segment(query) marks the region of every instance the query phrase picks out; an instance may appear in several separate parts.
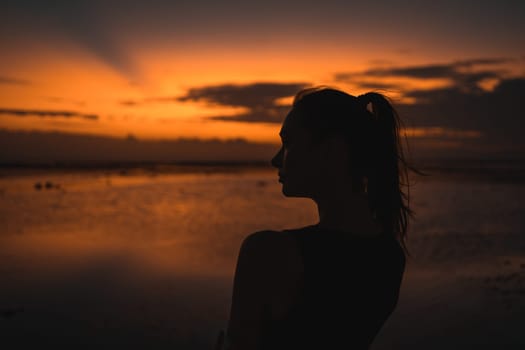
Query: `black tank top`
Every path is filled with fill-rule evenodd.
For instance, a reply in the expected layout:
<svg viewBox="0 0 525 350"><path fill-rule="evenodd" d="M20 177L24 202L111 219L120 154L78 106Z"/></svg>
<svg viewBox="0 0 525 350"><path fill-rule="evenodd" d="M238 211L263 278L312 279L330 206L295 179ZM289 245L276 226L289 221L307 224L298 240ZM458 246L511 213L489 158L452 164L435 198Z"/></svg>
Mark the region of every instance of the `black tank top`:
<svg viewBox="0 0 525 350"><path fill-rule="evenodd" d="M288 234L295 238L300 249L304 267L304 281L299 296L285 318L275 321L267 317L263 332L263 350L321 349L331 350L340 349L368 349L373 340L397 304L400 286L405 266L405 255L396 239L392 235L370 236L361 236L347 232L323 229L314 224L303 228L282 231L283 234Z"/></svg>

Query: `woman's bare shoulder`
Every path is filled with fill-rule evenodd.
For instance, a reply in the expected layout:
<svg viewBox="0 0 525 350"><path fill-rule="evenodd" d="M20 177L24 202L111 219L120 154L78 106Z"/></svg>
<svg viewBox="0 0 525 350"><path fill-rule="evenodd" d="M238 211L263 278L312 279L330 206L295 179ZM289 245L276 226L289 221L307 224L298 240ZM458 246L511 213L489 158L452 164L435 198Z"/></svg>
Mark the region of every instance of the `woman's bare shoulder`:
<svg viewBox="0 0 525 350"><path fill-rule="evenodd" d="M274 230L260 230L252 233L245 237L242 243L242 247L254 251L266 251L270 250L276 253L280 252L289 253L290 250L297 251L297 245L294 238L290 233L291 230L284 230L280 231Z"/></svg>

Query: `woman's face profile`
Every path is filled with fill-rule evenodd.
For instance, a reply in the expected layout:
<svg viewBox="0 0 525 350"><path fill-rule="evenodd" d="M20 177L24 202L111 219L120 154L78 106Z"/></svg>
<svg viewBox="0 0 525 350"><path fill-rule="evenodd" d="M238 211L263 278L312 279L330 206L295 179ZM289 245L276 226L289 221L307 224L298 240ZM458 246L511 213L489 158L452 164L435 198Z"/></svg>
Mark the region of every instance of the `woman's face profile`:
<svg viewBox="0 0 525 350"><path fill-rule="evenodd" d="M336 144L332 142L323 142L317 143L313 142L311 133L300 124L301 112L296 109L292 109L287 116L284 121L280 131L282 146L271 161L272 166L278 169L279 180L282 184L282 191L285 196L290 197L303 197L314 198L321 194L322 190L331 180L331 174L337 171L334 167L334 156L339 159L342 152L340 148L334 150L331 146Z"/></svg>

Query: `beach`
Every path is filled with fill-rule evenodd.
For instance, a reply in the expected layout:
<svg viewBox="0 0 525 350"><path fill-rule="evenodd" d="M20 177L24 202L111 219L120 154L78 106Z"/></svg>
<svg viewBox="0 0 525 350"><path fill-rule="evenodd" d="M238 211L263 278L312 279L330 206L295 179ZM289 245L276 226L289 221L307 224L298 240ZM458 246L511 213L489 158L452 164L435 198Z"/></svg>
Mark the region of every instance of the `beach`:
<svg viewBox="0 0 525 350"><path fill-rule="evenodd" d="M190 171L158 171L154 169L70 170L23 170L3 169L0 174L0 270L2 277L0 296L0 337L5 349L22 349L44 344L60 348L102 348L211 349L216 336L227 324L234 268L240 244L245 236L259 230L292 228L316 223L317 211L312 200L282 197L275 171L269 169L243 168L201 171L197 168ZM410 222L408 237L409 255L397 308L378 335L371 349L523 349L525 345L523 330L525 310L525 183L519 170L493 167L489 169L443 169L411 186L411 204L417 218Z"/></svg>

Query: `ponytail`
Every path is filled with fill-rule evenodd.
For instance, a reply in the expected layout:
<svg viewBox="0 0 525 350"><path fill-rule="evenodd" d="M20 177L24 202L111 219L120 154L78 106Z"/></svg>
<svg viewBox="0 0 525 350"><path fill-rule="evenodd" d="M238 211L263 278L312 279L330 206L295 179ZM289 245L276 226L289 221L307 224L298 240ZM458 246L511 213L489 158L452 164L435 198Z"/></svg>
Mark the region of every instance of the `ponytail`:
<svg viewBox="0 0 525 350"><path fill-rule="evenodd" d="M421 175L425 175L407 164L400 140L399 133L402 122L393 106L384 95L373 92L369 92L357 97L358 103L368 112L364 113L372 120L372 125L370 139L373 156L370 160L367 169L367 189L371 212L386 232L395 236L407 254L406 239L408 228L408 218L414 216L414 212L410 207L410 186L408 180L408 168ZM403 186L407 186L407 193L403 191Z"/></svg>

